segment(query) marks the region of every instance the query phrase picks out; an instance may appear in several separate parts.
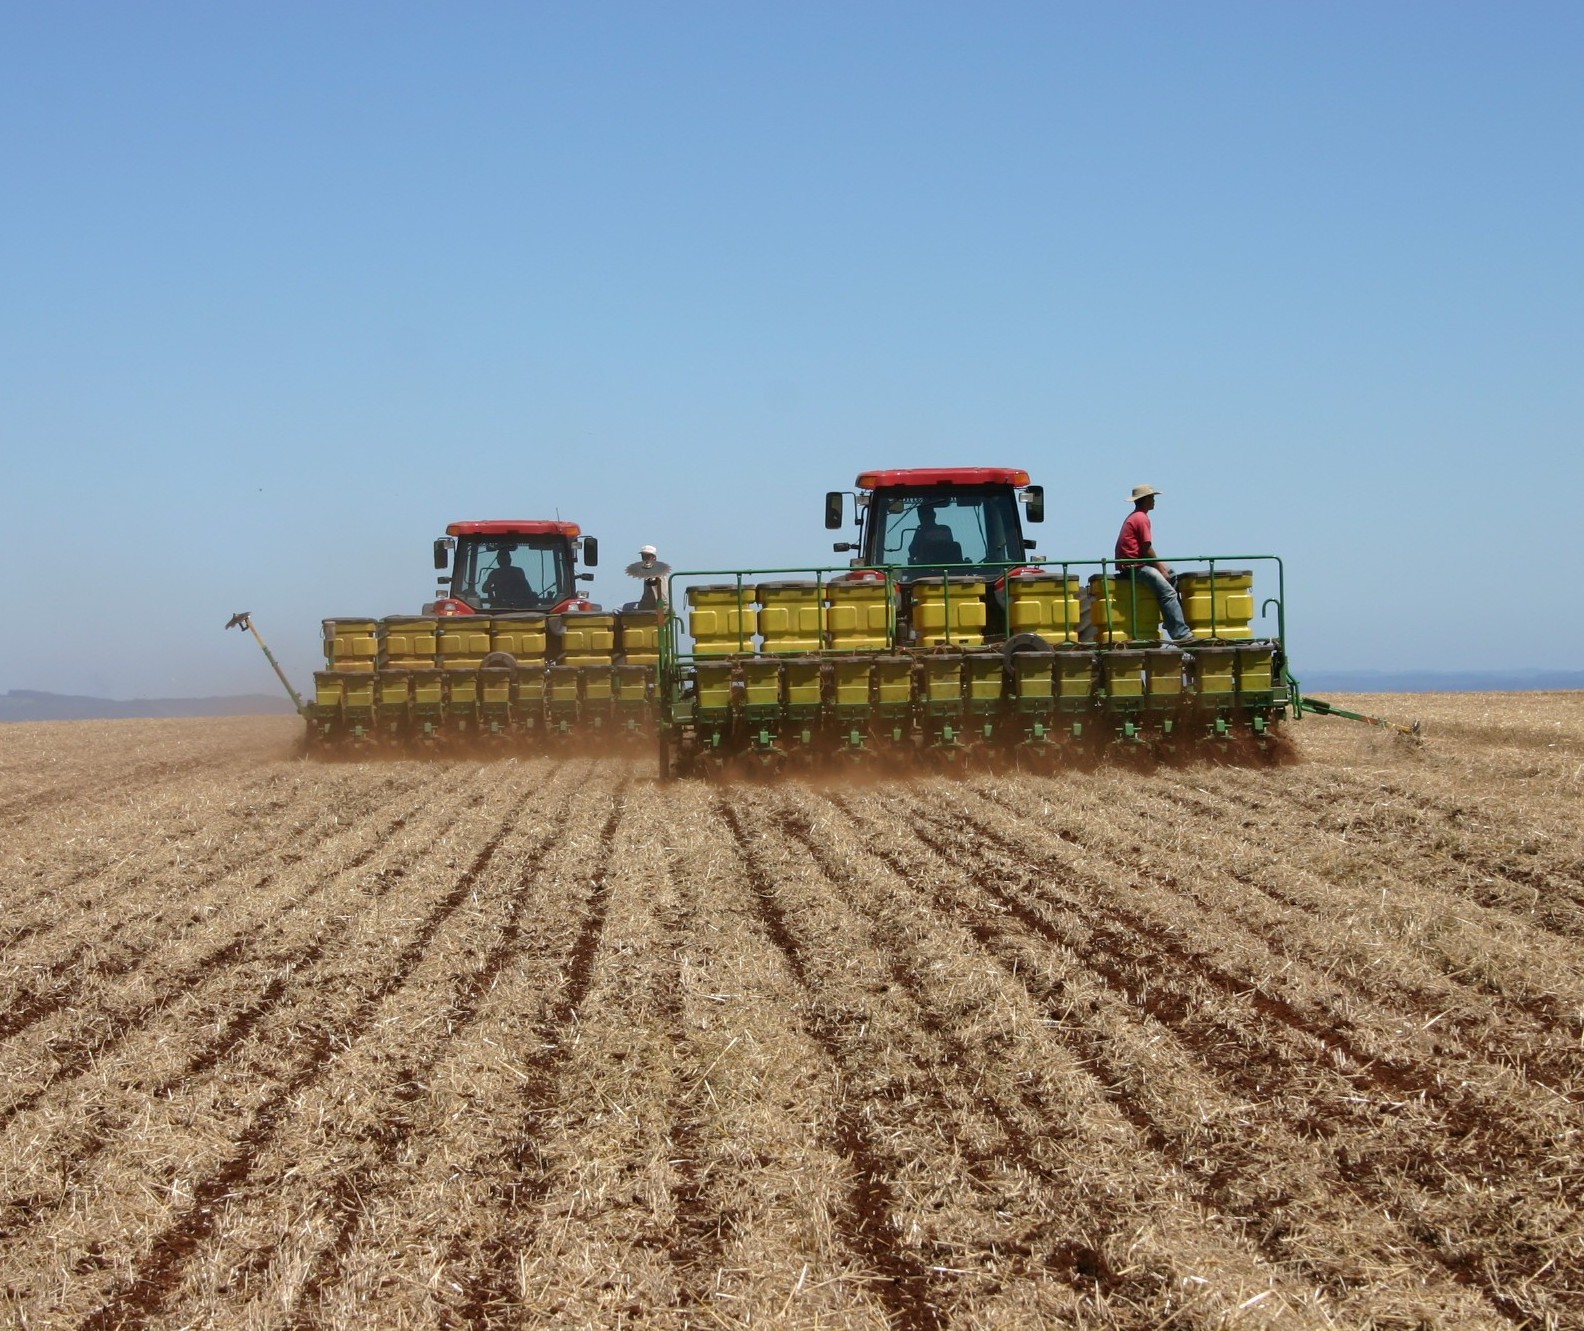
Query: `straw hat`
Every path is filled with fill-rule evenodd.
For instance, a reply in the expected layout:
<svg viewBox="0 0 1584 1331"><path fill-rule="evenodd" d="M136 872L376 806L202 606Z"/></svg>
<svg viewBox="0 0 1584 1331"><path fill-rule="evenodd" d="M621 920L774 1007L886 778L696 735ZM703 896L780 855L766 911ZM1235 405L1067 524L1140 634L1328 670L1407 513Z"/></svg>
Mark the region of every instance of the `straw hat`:
<svg viewBox="0 0 1584 1331"><path fill-rule="evenodd" d="M1137 503L1139 500L1162 493L1153 487L1146 485L1141 485L1133 487L1131 498L1133 503Z"/></svg>

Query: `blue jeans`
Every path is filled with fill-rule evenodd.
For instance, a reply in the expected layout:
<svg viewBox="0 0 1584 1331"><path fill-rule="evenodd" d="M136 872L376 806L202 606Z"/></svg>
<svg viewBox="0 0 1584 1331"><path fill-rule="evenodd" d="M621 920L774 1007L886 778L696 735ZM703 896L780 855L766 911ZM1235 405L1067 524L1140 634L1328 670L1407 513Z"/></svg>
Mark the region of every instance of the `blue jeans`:
<svg viewBox="0 0 1584 1331"><path fill-rule="evenodd" d="M1152 566L1142 566L1132 570L1138 584L1146 585L1152 590L1159 604L1161 617L1168 637L1174 640L1186 636L1191 632L1183 613L1179 597L1172 582Z"/></svg>

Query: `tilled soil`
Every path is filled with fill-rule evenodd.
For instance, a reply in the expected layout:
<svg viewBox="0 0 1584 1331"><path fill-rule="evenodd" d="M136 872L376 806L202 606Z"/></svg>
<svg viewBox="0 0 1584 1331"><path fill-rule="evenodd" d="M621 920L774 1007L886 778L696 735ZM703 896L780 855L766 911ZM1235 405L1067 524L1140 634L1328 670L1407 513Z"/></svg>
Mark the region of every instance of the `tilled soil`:
<svg viewBox="0 0 1584 1331"><path fill-rule="evenodd" d="M1280 766L1106 764L1051 776L990 772L902 781L659 782L641 759L311 763L297 757L295 722L255 719L10 725L0 734L0 1310L18 1327L626 1326L955 1327L1564 1327L1584 1324L1584 814L1584 694L1348 699L1349 704L1426 721L1423 743L1327 718L1291 726L1298 761Z"/></svg>

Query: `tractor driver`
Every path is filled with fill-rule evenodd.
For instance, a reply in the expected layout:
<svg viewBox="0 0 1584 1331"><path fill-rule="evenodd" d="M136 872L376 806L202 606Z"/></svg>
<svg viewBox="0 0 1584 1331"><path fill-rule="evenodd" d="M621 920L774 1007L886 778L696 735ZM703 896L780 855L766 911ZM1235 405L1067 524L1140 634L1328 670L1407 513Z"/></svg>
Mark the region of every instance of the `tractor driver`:
<svg viewBox="0 0 1584 1331"><path fill-rule="evenodd" d="M950 529L937 521L937 504L927 503L919 507L919 522L909 544L909 564L913 566L954 564L961 562L962 552Z"/></svg>
<svg viewBox="0 0 1584 1331"><path fill-rule="evenodd" d="M510 550L503 547L498 553L496 567L486 576L482 588L483 594L494 608L531 606L537 600L523 570L513 565Z"/></svg>

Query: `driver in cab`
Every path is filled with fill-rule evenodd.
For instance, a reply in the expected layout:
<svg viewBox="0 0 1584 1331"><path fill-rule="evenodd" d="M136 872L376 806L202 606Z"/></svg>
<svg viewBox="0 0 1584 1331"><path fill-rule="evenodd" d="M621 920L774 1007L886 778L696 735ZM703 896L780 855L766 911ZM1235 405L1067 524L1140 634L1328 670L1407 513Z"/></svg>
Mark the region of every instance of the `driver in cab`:
<svg viewBox="0 0 1584 1331"><path fill-rule="evenodd" d="M536 599L523 570L513 564L510 550L502 548L498 553L496 566L485 578L481 591L493 608L531 606Z"/></svg>
<svg viewBox="0 0 1584 1331"><path fill-rule="evenodd" d="M920 505L918 525L913 534L909 546L909 564L914 567L956 564L962 562L962 552L949 527L938 522L936 504Z"/></svg>

